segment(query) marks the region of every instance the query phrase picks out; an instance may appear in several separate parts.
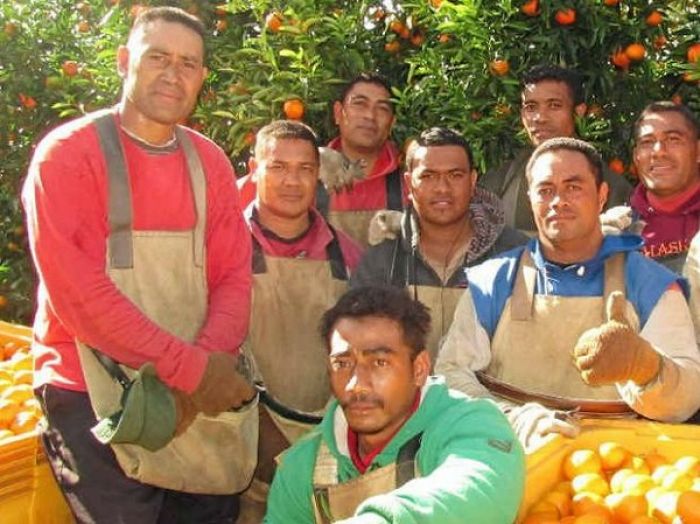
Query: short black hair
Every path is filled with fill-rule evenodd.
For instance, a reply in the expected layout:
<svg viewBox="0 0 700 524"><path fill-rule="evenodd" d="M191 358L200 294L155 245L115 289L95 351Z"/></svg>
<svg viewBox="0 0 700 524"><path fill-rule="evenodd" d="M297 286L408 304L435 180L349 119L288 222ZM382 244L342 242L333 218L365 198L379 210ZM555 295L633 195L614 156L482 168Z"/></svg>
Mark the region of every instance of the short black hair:
<svg viewBox="0 0 700 524"><path fill-rule="evenodd" d="M352 289L341 296L337 303L323 314L320 325L320 333L329 351L330 349L330 339L334 327L339 320L343 318L381 317L397 322L401 328L404 342L412 349L413 358L426 348L427 339L431 325L431 320L428 308L418 300L414 300L403 287L383 286L365 286Z"/></svg>
<svg viewBox="0 0 700 524"><path fill-rule="evenodd" d="M206 40L206 30L202 21L197 17L180 8L169 6L160 6L158 7L148 7L142 8L139 14L136 18L131 29L129 36L142 26L160 20L171 23L178 23L190 29L196 33L201 37L203 44Z"/></svg>
<svg viewBox="0 0 700 524"><path fill-rule="evenodd" d="M406 169L410 171L415 157L416 151L419 147L428 147L447 146L451 145L461 147L466 153L469 164L469 169L473 169L473 156L472 151L468 143L462 134L456 130L444 127L433 127L426 130L422 131L418 137L412 140L407 149L405 163Z"/></svg>
<svg viewBox="0 0 700 524"><path fill-rule="evenodd" d="M293 139L307 141L312 145L315 152L315 156L317 163L320 159L320 154L318 148L318 139L314 131L307 125L301 122L292 120L276 120L266 125L257 132L255 146L255 153L256 157L261 154L267 142L272 139Z"/></svg>
<svg viewBox="0 0 700 524"><path fill-rule="evenodd" d="M635 122L634 127L634 135L635 139L639 138L640 129L643 121L648 115L669 112L673 112L679 114L686 122L688 126L694 134L696 141L700 136L700 121L688 107L682 104L676 104L670 101L657 101L651 103L644 108Z"/></svg>
<svg viewBox="0 0 700 524"><path fill-rule="evenodd" d="M383 87L391 95L391 87L387 79L383 76L377 73L369 72L363 72L356 76L344 85L339 94L338 99L341 103L344 102L348 94L355 85L359 83L367 83L377 85ZM393 109L393 102L392 107Z"/></svg>
<svg viewBox="0 0 700 524"><path fill-rule="evenodd" d="M538 146L531 155L526 167L526 174L528 185L531 181L531 173L534 163L539 157L548 152L563 150L578 152L584 155L593 172L595 178L596 186L599 188L603 181L603 162L602 158L596 149L589 143L576 138L564 137L557 137L545 141Z"/></svg>
<svg viewBox="0 0 700 524"><path fill-rule="evenodd" d="M534 66L524 73L521 79L521 87L524 89L527 85L536 84L540 82L548 80L561 82L566 84L569 89L574 105L575 106L584 103L583 85L581 76L576 71L551 64L539 64Z"/></svg>

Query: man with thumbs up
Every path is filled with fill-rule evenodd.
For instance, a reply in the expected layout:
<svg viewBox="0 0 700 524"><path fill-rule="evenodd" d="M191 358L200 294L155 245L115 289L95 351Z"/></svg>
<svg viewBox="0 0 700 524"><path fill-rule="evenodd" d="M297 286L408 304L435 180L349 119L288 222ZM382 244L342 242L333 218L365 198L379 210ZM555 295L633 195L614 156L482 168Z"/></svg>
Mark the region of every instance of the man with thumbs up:
<svg viewBox="0 0 700 524"><path fill-rule="evenodd" d="M528 195L539 235L526 244L468 271L469 289L458 305L453 324L440 351L435 372L446 375L450 387L475 395L489 395L498 397L525 446L533 448L546 433L575 434L576 424L564 414L571 410L623 415L631 412L662 421L677 422L687 419L700 407L700 356L684 291L685 280L637 252L643 243L636 235L603 236L599 216L607 197L608 187L601 177L603 162L594 148L581 140L555 137L537 147L527 165Z"/></svg>

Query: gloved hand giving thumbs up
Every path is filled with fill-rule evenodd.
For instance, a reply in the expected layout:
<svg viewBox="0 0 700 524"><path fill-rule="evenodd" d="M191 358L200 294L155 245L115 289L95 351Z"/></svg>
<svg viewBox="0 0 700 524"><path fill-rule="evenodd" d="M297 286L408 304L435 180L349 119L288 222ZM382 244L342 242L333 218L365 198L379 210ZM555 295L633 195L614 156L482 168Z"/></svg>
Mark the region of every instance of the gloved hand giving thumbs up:
<svg viewBox="0 0 700 524"><path fill-rule="evenodd" d="M579 338L573 352L574 364L581 373L582 380L589 385L596 386L631 380L640 385L645 385L657 376L661 367L661 357L654 349L651 344L639 336L630 326L625 316L625 300L623 294L617 291L611 294L606 305L607 322L596 328L587 330Z"/></svg>

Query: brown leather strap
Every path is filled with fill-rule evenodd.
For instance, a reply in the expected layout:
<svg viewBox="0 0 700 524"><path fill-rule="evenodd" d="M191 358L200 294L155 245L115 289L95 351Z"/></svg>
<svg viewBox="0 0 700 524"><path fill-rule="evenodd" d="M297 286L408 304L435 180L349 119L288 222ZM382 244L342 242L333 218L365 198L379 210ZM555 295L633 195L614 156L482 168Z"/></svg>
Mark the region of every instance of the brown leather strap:
<svg viewBox="0 0 700 524"><path fill-rule="evenodd" d="M489 376L480 371L475 373L482 384L490 391L500 397L522 404L529 402L537 402L549 408L565 411L573 411L590 416L613 414L621 415L635 412L624 401L620 400L570 399L529 392Z"/></svg>
<svg viewBox="0 0 700 524"><path fill-rule="evenodd" d="M276 425L265 407L259 406L259 428L258 451L258 460L254 476L258 479L266 483L271 484L275 470L275 458L291 445Z"/></svg>

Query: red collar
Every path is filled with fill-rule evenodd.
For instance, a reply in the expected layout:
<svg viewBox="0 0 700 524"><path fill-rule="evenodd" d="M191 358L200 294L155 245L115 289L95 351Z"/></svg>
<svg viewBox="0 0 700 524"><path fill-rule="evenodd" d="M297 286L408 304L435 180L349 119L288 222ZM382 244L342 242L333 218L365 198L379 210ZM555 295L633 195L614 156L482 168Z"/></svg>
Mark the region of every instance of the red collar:
<svg viewBox="0 0 700 524"><path fill-rule="evenodd" d="M357 433L353 431L348 427L347 436L348 446L351 460L360 473L363 475L372 463L374 459L386 446L394 437L403 425L402 425L389 437L385 441L381 443L364 456L362 456L359 450L359 441ZM411 415L416 412L420 404L421 390L419 389L416 393L410 411ZM409 416L406 420L411 419Z"/></svg>
<svg viewBox="0 0 700 524"><path fill-rule="evenodd" d="M651 192L647 190L647 198L652 207L660 211L668 213L672 213L681 208L689 201L693 198L700 188L700 182L695 182L691 187L679 194L666 198L659 198Z"/></svg>

